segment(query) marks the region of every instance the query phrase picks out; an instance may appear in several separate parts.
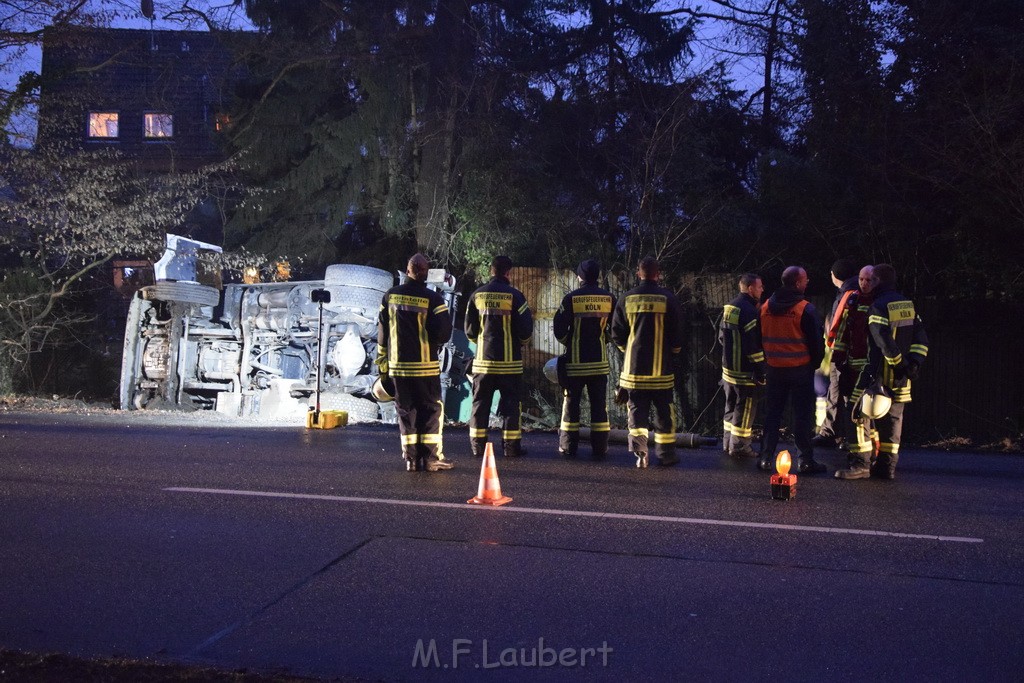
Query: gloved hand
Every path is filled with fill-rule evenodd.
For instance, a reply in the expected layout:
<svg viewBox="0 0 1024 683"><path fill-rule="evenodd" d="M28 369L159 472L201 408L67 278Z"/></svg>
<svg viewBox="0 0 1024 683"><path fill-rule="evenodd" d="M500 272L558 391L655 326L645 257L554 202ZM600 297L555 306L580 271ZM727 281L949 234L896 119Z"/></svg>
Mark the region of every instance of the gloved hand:
<svg viewBox="0 0 1024 683"><path fill-rule="evenodd" d="M908 366L907 362L902 360L893 368L894 376L897 380L901 381L907 378Z"/></svg>
<svg viewBox="0 0 1024 683"><path fill-rule="evenodd" d="M913 360L912 360L907 363L906 371L906 375L907 379L912 380L917 380L920 374L920 364Z"/></svg>
<svg viewBox="0 0 1024 683"><path fill-rule="evenodd" d="M614 402L618 405L624 405L628 402L629 394L627 389L620 387L615 392Z"/></svg>

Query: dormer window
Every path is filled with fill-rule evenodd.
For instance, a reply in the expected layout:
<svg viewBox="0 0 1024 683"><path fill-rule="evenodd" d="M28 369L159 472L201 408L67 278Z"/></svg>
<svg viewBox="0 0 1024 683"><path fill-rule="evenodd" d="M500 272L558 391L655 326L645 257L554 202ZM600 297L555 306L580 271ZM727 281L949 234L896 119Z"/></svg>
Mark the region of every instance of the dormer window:
<svg viewBox="0 0 1024 683"><path fill-rule="evenodd" d="M147 140L158 139L167 139L173 137L173 115L166 113L146 113L144 116L144 136Z"/></svg>
<svg viewBox="0 0 1024 683"><path fill-rule="evenodd" d="M88 123L88 139L117 139L119 136L119 114L116 112L90 112Z"/></svg>

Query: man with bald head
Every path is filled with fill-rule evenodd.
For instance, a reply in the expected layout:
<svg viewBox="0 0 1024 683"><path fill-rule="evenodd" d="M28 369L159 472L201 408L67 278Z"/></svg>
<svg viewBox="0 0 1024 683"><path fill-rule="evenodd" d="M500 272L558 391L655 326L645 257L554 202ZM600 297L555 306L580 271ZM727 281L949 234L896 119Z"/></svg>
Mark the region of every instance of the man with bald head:
<svg viewBox="0 0 1024 683"><path fill-rule="evenodd" d="M382 380L392 377L404 459L408 471L428 470L432 472L452 469L453 463L444 457L442 444L443 408L441 397L440 372L437 349L450 339L453 321L442 295L426 286L430 263L423 254L417 253L408 260L405 283L389 290L384 296L380 310L378 330L378 363Z"/></svg>
<svg viewBox="0 0 1024 683"><path fill-rule="evenodd" d="M815 408L814 370L821 365L824 355L821 321L815 308L804 296L809 279L805 270L798 266L790 266L783 271L782 286L761 306L760 315L763 350L766 362L766 412L763 442L758 465L763 471L774 471L776 450L783 413L787 402L791 401L793 413L793 431L799 455L796 469L801 473L810 474L824 472L826 466L814 460L812 440Z"/></svg>

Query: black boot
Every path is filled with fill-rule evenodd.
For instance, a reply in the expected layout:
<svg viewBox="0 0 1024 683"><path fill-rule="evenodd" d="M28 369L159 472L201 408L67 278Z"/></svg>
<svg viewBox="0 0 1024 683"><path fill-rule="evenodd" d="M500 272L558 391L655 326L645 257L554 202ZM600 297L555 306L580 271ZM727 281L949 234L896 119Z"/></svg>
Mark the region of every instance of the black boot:
<svg viewBox="0 0 1024 683"><path fill-rule="evenodd" d="M867 453L851 453L848 458L848 468L836 470L834 477L848 480L863 479L870 477L874 466L869 465Z"/></svg>

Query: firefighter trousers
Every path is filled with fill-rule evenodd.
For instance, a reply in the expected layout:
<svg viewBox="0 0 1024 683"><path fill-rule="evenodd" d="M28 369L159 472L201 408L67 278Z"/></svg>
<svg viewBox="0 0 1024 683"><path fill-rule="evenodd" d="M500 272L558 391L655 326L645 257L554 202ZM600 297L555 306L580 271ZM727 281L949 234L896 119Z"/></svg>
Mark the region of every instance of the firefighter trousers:
<svg viewBox="0 0 1024 683"><path fill-rule="evenodd" d="M427 377L394 377L396 409L401 437L404 458L408 460L435 460L444 458L442 446L443 411L439 375Z"/></svg>
<svg viewBox="0 0 1024 683"><path fill-rule="evenodd" d="M473 395L469 428L472 450L475 457L482 457L488 440L488 430L491 408L495 391L499 393L497 413L502 423L502 432L503 454L507 456L517 456L522 454L521 443L521 408L522 374L483 374L479 373L472 376Z"/></svg>
<svg viewBox="0 0 1024 683"><path fill-rule="evenodd" d="M886 415L874 421L864 420L855 424L856 441L849 446L849 463L852 468L870 467L873 472L891 477L894 475L898 460L905 403L893 403Z"/></svg>
<svg viewBox="0 0 1024 683"><path fill-rule="evenodd" d="M591 432L590 436L593 459L602 459L607 456L610 426L607 403L607 394L608 374L600 374L565 378L561 421L559 431L559 449L565 454L575 455L579 442L582 397L585 389L589 398L590 404Z"/></svg>
<svg viewBox="0 0 1024 683"><path fill-rule="evenodd" d="M672 389L630 389L628 403L628 425L629 429L628 444L629 450L635 454L648 454L650 414L652 407L654 412L653 424L654 428L655 455L661 459L672 459L675 454L676 424Z"/></svg>
<svg viewBox="0 0 1024 683"><path fill-rule="evenodd" d="M750 449L757 404L756 387L752 386L737 385L722 381L725 398L725 407L723 427L723 449L730 454Z"/></svg>
<svg viewBox="0 0 1024 683"><path fill-rule="evenodd" d="M846 438L852 438L852 432L850 415L852 406L850 399L860 372L860 368L854 368L845 363L838 365L834 363L829 365L829 381L824 418L818 430L818 434L823 437L836 440Z"/></svg>

